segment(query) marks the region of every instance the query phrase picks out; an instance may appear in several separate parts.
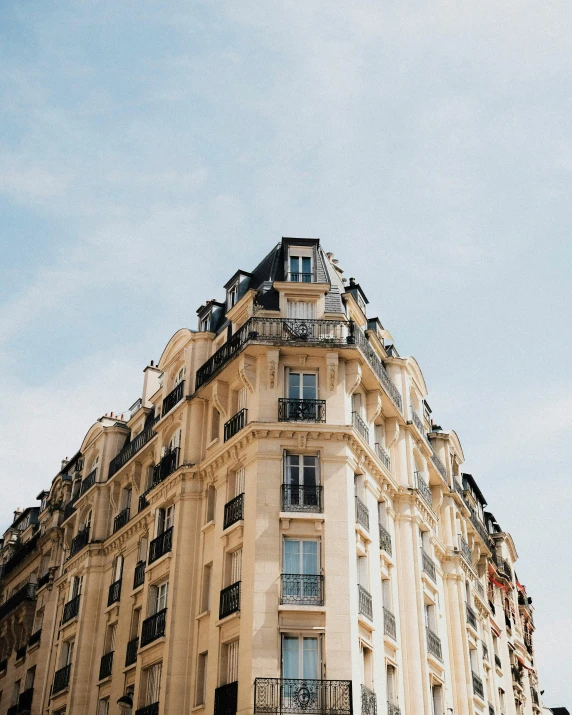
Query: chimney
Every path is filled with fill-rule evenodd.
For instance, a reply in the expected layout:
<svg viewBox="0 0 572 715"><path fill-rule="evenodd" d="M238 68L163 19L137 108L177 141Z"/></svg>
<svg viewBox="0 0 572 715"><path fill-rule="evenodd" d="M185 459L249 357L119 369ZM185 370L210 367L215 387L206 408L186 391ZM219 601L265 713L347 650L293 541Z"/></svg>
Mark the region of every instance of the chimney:
<svg viewBox="0 0 572 715"><path fill-rule="evenodd" d="M349 282L350 286L354 286L355 284L355 278L351 277L350 276Z"/></svg>
<svg viewBox="0 0 572 715"><path fill-rule="evenodd" d="M23 512L22 508L20 507L18 507L14 512L14 521L15 521L20 517Z"/></svg>
<svg viewBox="0 0 572 715"><path fill-rule="evenodd" d="M61 460L61 470L63 470L69 462L68 458L66 456L65 458Z"/></svg>

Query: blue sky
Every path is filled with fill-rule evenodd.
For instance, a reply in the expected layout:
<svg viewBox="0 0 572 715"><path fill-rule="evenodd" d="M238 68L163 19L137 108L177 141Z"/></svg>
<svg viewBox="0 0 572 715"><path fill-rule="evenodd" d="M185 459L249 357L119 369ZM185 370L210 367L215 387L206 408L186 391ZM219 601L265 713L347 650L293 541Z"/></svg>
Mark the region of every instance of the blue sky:
<svg viewBox="0 0 572 715"><path fill-rule="evenodd" d="M126 410L140 393L143 367L181 326L196 327L196 310L206 299L223 295L221 288L238 267L249 269L283 236L318 236L366 290L372 310L392 333L401 354L414 354L424 371L436 422L459 433L467 460L500 523L513 534L521 558L516 570L535 600L537 661L547 704L572 704L572 576L570 566L572 426L570 231L572 8L567 0L404 3L349 0L298 2L71 1L18 3L8 0L0 12L0 236L3 270L0 285L0 363L4 394L0 406L0 477L5 487L0 522L7 526L11 510L48 485L62 457L73 454L91 423L105 412Z"/></svg>

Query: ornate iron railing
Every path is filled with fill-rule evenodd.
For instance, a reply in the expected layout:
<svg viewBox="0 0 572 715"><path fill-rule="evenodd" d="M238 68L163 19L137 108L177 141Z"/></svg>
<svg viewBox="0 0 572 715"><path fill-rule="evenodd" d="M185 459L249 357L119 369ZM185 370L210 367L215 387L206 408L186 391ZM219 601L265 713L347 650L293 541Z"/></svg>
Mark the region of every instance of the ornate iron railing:
<svg viewBox="0 0 572 715"><path fill-rule="evenodd" d="M391 556L392 554L392 542L390 533L380 524L379 525L380 549L384 551Z"/></svg>
<svg viewBox="0 0 572 715"><path fill-rule="evenodd" d="M237 708L238 681L236 681L219 687L215 689L214 708L214 715L235 715Z"/></svg>
<svg viewBox="0 0 572 715"><path fill-rule="evenodd" d="M432 508L432 495L431 490L429 486L422 476L420 472L416 471L415 472L416 488L418 492L422 497L427 504Z"/></svg>
<svg viewBox="0 0 572 715"><path fill-rule="evenodd" d="M427 645L428 652L435 656L440 660L442 660L442 650L441 641L439 637L428 627L426 627Z"/></svg>
<svg viewBox="0 0 572 715"><path fill-rule="evenodd" d="M150 542L149 549L149 565L165 554L171 551L172 549L173 527L170 527Z"/></svg>
<svg viewBox="0 0 572 715"><path fill-rule="evenodd" d="M50 573L48 570L47 572L38 578L37 584L37 588L38 590L48 583L50 579Z"/></svg>
<svg viewBox="0 0 572 715"><path fill-rule="evenodd" d="M139 644L139 639L140 638L136 637L128 642L126 650L125 667L127 667L133 664L137 661L137 656Z"/></svg>
<svg viewBox="0 0 572 715"><path fill-rule="evenodd" d="M71 668L71 664L69 664L56 671L54 675L54 680L52 688L52 694L58 693L67 688L69 684Z"/></svg>
<svg viewBox="0 0 572 715"><path fill-rule="evenodd" d="M377 715L377 699L375 693L368 688L362 684L361 689L361 711L362 715Z"/></svg>
<svg viewBox="0 0 572 715"><path fill-rule="evenodd" d="M135 711L135 715L159 715L159 701L154 703L140 708Z"/></svg>
<svg viewBox="0 0 572 715"><path fill-rule="evenodd" d="M287 282L305 282L307 283L316 282L316 278L315 273L311 272L289 272L287 275Z"/></svg>
<svg viewBox="0 0 572 715"><path fill-rule="evenodd" d="M125 508L114 518L113 531L114 533L126 525L129 520L130 514L130 508Z"/></svg>
<svg viewBox="0 0 572 715"><path fill-rule="evenodd" d="M395 704L388 701L388 715L401 715L401 711L399 706Z"/></svg>
<svg viewBox="0 0 572 715"><path fill-rule="evenodd" d="M453 477L453 485L454 491L458 493L460 497L464 500L464 496L463 489L461 485L455 477Z"/></svg>
<svg viewBox="0 0 572 715"><path fill-rule="evenodd" d="M353 425L367 443L369 444L369 429L364 421L361 417L358 412L354 411L352 413L352 423Z"/></svg>
<svg viewBox="0 0 572 715"><path fill-rule="evenodd" d="M164 608L143 621L141 633L141 645L142 647L165 635L166 617L167 609Z"/></svg>
<svg viewBox="0 0 572 715"><path fill-rule="evenodd" d="M40 628L32 634L29 638L28 643L28 647L29 647L39 642L40 642L41 638L42 629Z"/></svg>
<svg viewBox="0 0 572 715"><path fill-rule="evenodd" d="M28 600L35 600L36 596L36 585L32 583L27 583L6 600L0 607L0 619L4 618L22 603Z"/></svg>
<svg viewBox="0 0 572 715"><path fill-rule="evenodd" d="M224 505L224 516L223 529L225 529L244 518L244 494L242 493Z"/></svg>
<svg viewBox="0 0 572 715"><path fill-rule="evenodd" d="M387 393L401 412L403 411L401 394L397 388L392 382L383 363L369 342L366 336L359 326L352 322L350 325L350 334L348 337L348 343L357 345L375 374L383 386Z"/></svg>
<svg viewBox="0 0 572 715"><path fill-rule="evenodd" d="M494 553L494 545L484 525L480 519L474 511L469 507L471 513L470 516L470 520L473 526L487 547Z"/></svg>
<svg viewBox="0 0 572 715"><path fill-rule="evenodd" d="M81 595L77 595L65 604L63 609L62 620L62 624L70 620L78 615Z"/></svg>
<svg viewBox="0 0 572 715"><path fill-rule="evenodd" d="M71 542L69 559L76 554L81 550L88 544L89 540L89 527L86 527L78 532Z"/></svg>
<svg viewBox="0 0 572 715"><path fill-rule="evenodd" d="M422 562L422 569L436 584L436 567L435 563L429 554L422 548L421 550Z"/></svg>
<svg viewBox="0 0 572 715"><path fill-rule="evenodd" d="M99 676L99 680L101 680L110 676L111 676L113 663L114 651L112 651L105 654L101 657L100 663Z"/></svg>
<svg viewBox="0 0 572 715"><path fill-rule="evenodd" d="M458 535L459 545L459 549L463 557L468 564L472 566L472 552L467 541L466 541L462 535Z"/></svg>
<svg viewBox="0 0 572 715"><path fill-rule="evenodd" d="M477 630L477 619L475 611L467 603L466 607L466 611L467 621L468 625L472 627L475 630Z"/></svg>
<svg viewBox="0 0 572 715"><path fill-rule="evenodd" d="M316 574L281 574L281 604L310 605L323 605L323 576Z"/></svg>
<svg viewBox="0 0 572 715"><path fill-rule="evenodd" d="M97 472L97 467L85 477L81 482L80 494L83 495L95 484L96 480Z"/></svg>
<svg viewBox="0 0 572 715"><path fill-rule="evenodd" d="M359 613L365 616L370 620L373 620L373 616L372 599L371 595L362 585L358 584L358 607Z"/></svg>
<svg viewBox="0 0 572 715"><path fill-rule="evenodd" d="M241 582L239 581L221 590L220 594L219 611L219 619L221 619L236 612L240 611L240 602Z"/></svg>
<svg viewBox="0 0 572 715"><path fill-rule="evenodd" d="M65 505L63 515L63 521L65 521L76 511L75 507L75 503L77 500L77 495L76 497L72 499Z"/></svg>
<svg viewBox="0 0 572 715"><path fill-rule="evenodd" d="M134 571L133 590L144 584L145 579L145 575L146 561L139 561L136 565Z"/></svg>
<svg viewBox="0 0 572 715"><path fill-rule="evenodd" d="M472 672L473 693L482 699L484 699L484 690L482 681L480 677L476 673Z"/></svg>
<svg viewBox="0 0 572 715"><path fill-rule="evenodd" d="M183 380L175 386L175 388L167 395L163 401L162 406L162 417L164 417L177 403L181 401L184 395L184 389L185 381Z"/></svg>
<svg viewBox="0 0 572 715"><path fill-rule="evenodd" d="M110 461L108 473L108 478L110 478L152 439L156 434L153 428L159 417L157 417L136 436L122 448L122 450Z"/></svg>
<svg viewBox="0 0 572 715"><path fill-rule="evenodd" d="M389 636L395 640L397 636L396 623L395 615L391 611L385 607L383 607L384 621L384 633Z"/></svg>
<svg viewBox="0 0 572 715"><path fill-rule="evenodd" d="M380 460L389 472L391 472L391 459L389 455L385 449L379 443L375 443L375 451Z"/></svg>
<svg viewBox="0 0 572 715"><path fill-rule="evenodd" d="M437 454L432 449L432 461L436 468L445 480L447 476L446 468L444 464Z"/></svg>
<svg viewBox="0 0 572 715"><path fill-rule="evenodd" d="M23 691L19 696L18 701L18 710L19 714L28 713L31 709L33 697L33 687Z"/></svg>
<svg viewBox="0 0 572 715"><path fill-rule="evenodd" d="M246 426L247 422L247 409L243 408L226 422L224 425L224 443L230 439Z"/></svg>
<svg viewBox="0 0 572 715"><path fill-rule="evenodd" d="M153 477L151 485L145 494L155 487L155 486L163 481L177 469L179 465L179 458L180 448L177 447L167 452L153 470Z"/></svg>
<svg viewBox="0 0 572 715"><path fill-rule="evenodd" d="M314 422L322 423L326 421L326 401L315 399L303 399L279 398L278 403L278 421L285 422L297 421Z"/></svg>
<svg viewBox="0 0 572 715"><path fill-rule="evenodd" d="M360 498L356 496L355 499L355 514L356 522L362 526L369 532L369 512L368 508L365 504Z"/></svg>
<svg viewBox="0 0 572 715"><path fill-rule="evenodd" d="M122 580L121 578L111 584L109 588L108 595L108 601L107 605L109 606L116 602L120 600Z"/></svg>
<svg viewBox="0 0 572 715"><path fill-rule="evenodd" d="M305 512L322 512L322 487L317 485L302 485L282 484L282 507L283 511Z"/></svg>
<svg viewBox="0 0 572 715"><path fill-rule="evenodd" d="M303 713L307 715L352 715L352 682L348 680L323 680L301 679L255 678L254 713L262 713L290 715L297 715Z"/></svg>
<svg viewBox="0 0 572 715"><path fill-rule="evenodd" d="M425 438L425 432L423 423L413 406L410 406L411 421L423 437Z"/></svg>
<svg viewBox="0 0 572 715"><path fill-rule="evenodd" d="M14 553L0 568L0 577L4 577L7 575L31 554L35 551L39 537L39 533L37 533L25 543L19 543Z"/></svg>

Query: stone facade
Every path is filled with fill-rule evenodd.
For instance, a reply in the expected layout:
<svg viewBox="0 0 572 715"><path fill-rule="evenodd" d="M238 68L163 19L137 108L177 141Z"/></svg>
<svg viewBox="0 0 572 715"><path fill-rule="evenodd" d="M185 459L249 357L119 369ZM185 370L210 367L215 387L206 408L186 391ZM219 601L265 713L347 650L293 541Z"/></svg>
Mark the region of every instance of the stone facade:
<svg viewBox="0 0 572 715"><path fill-rule="evenodd" d="M90 428L75 457L65 462L38 506L17 514L3 541L0 619L0 713L184 715L193 712L220 715L277 713L319 715L534 715L542 713L534 658L532 605L515 572L516 551L512 538L496 523L474 478L462 472L464 457L458 436L433 424L422 371L413 357L401 357L378 319L366 317L367 298L353 279L345 281L337 263L314 239L283 239L253 272L238 271L227 284L225 301L210 301L198 310L198 330L181 329L170 339L158 364L145 367L142 394L128 416L105 415Z"/></svg>

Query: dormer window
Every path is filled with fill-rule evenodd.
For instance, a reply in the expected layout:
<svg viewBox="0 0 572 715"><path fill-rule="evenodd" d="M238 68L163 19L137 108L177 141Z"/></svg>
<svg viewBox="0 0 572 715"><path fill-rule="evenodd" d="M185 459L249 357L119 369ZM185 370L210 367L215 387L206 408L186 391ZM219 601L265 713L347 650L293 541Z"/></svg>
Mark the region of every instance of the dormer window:
<svg viewBox="0 0 572 715"><path fill-rule="evenodd" d="M289 248L288 267L288 273L287 280L293 282L314 282L313 249L310 247L299 247L293 246Z"/></svg>
<svg viewBox="0 0 572 715"><path fill-rule="evenodd" d="M200 332L206 332L210 331L211 316L210 313L209 314L201 319L199 323L199 328Z"/></svg>
<svg viewBox="0 0 572 715"><path fill-rule="evenodd" d="M230 310L238 301L238 281L228 288L227 297L227 310Z"/></svg>

